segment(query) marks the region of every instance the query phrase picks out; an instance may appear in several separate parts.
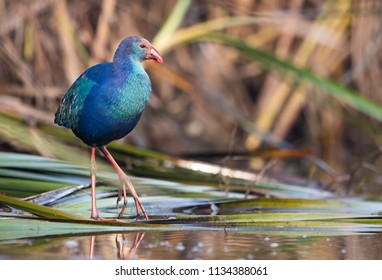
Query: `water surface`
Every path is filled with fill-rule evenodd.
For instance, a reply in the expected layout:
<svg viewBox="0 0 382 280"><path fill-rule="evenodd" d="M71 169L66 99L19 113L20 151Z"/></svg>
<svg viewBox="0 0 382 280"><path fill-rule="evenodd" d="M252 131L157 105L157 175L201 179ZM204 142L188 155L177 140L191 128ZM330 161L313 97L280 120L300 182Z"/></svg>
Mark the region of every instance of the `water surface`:
<svg viewBox="0 0 382 280"><path fill-rule="evenodd" d="M350 259L382 259L382 234L356 234L340 236L310 236L306 234L289 236L285 235L275 235L256 233L250 233L215 231L167 231L163 232L139 232L113 233L85 236L47 237L0 241L0 259L108 259L112 260L125 259L166 260L178 259L182 260L203 259L233 259L282 260L289 259L293 260Z"/></svg>

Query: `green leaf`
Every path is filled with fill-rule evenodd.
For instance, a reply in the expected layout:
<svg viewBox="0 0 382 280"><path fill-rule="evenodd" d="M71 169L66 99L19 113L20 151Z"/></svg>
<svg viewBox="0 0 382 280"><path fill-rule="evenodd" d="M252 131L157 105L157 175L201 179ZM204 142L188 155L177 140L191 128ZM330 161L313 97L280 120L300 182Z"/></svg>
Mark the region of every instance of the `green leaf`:
<svg viewBox="0 0 382 280"><path fill-rule="evenodd" d="M178 27L182 21L192 1L188 0L178 0L172 12L165 22L162 26L162 27L153 40L153 45L155 45L159 44L159 42L168 40L169 38Z"/></svg>
<svg viewBox="0 0 382 280"><path fill-rule="evenodd" d="M364 113L369 116L381 121L382 121L382 106L360 95L356 92L339 84L334 81L316 75L306 69L300 68L289 62L278 58L270 53L250 46L246 43L229 35L219 33L215 33L204 36L203 40L218 42L237 49L246 56L261 64L262 66L271 70L282 71L284 77L290 75L296 80L301 81L306 81L329 94L338 100Z"/></svg>
<svg viewBox="0 0 382 280"><path fill-rule="evenodd" d="M89 219L76 215L59 210L29 202L14 198L10 197L0 194L0 202L12 207L22 210L43 218L57 220L89 220Z"/></svg>

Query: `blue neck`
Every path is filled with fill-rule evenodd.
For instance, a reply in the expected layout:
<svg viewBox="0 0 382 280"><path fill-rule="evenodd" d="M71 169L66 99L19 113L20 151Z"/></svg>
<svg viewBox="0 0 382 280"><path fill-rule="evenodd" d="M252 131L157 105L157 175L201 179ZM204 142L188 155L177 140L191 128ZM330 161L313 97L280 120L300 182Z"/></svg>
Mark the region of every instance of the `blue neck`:
<svg viewBox="0 0 382 280"><path fill-rule="evenodd" d="M120 77L127 77L131 73L135 73L144 72L144 70L141 62L135 59L131 59L133 58L126 56L122 58L115 58L113 62L113 70L115 74Z"/></svg>

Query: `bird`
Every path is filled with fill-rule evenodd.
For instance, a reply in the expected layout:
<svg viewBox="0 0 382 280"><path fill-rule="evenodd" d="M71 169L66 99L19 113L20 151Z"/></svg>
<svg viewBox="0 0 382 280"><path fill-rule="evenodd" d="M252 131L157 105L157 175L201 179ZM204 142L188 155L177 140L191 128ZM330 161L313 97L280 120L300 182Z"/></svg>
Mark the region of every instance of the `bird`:
<svg viewBox="0 0 382 280"><path fill-rule="evenodd" d="M123 138L132 131L137 124L151 96L151 81L142 64L145 60L163 64L162 57L149 41L139 36L129 36L122 40L114 54L112 61L97 64L89 68L79 76L69 88L59 104L54 121L58 125L71 129L74 134L86 144L91 147L90 166L91 206L91 218L97 220L110 220L110 218L100 218L96 203L96 148L100 151L115 169L121 182L118 189L117 208L123 196L123 206L115 221L123 216L127 203L126 186L134 200L138 220L141 210L145 219L149 219L144 207L140 200L130 179L114 159L106 147L110 142Z"/></svg>

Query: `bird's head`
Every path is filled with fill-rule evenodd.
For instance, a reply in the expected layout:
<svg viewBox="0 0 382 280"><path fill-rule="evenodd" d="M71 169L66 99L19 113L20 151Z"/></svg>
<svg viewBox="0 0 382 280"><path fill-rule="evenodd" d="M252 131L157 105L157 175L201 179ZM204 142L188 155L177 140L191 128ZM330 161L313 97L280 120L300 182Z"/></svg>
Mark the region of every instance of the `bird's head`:
<svg viewBox="0 0 382 280"><path fill-rule="evenodd" d="M158 63L163 63L163 59L157 50L153 47L149 41L141 37L137 36L131 36L124 39L120 44L114 56L114 61L122 60L129 56L129 58L142 62L146 60L152 60Z"/></svg>

